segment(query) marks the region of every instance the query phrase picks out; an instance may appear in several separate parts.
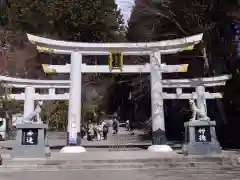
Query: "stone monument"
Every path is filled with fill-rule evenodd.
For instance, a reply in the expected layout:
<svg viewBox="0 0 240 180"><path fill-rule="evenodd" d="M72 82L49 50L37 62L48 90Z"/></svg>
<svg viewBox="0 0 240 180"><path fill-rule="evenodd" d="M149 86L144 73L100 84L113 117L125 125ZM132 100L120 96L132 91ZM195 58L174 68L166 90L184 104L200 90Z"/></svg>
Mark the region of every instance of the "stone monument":
<svg viewBox="0 0 240 180"><path fill-rule="evenodd" d="M45 158L50 156L50 150L47 143L47 135L46 131L48 127L48 125L43 123L41 120L40 116L41 108L44 102L40 101L37 104L37 106L33 112L25 118L21 119L22 124L16 124L16 125L17 132L16 139L13 146L12 156L15 158Z"/></svg>
<svg viewBox="0 0 240 180"><path fill-rule="evenodd" d="M190 107L192 111L192 117L189 122L184 123L185 129L185 141L182 150L184 154L193 155L203 155L221 153L221 148L219 143L217 139L215 130L216 122L214 121L210 121L210 119L207 115L206 108L203 103L199 100L199 96L198 98L198 102L199 106L197 106L194 99L190 99L189 101Z"/></svg>

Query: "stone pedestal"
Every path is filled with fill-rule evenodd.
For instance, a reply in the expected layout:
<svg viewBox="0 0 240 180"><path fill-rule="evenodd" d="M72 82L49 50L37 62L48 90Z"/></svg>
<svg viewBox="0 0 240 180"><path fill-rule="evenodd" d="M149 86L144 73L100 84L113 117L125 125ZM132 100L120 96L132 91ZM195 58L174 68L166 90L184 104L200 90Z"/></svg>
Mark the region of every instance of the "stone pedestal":
<svg viewBox="0 0 240 180"><path fill-rule="evenodd" d="M182 150L184 154L195 155L203 155L221 153L221 148L219 143L217 139L215 129L216 123L215 121L201 120L197 120L195 121L191 121L184 123L185 129L185 142Z"/></svg>
<svg viewBox="0 0 240 180"><path fill-rule="evenodd" d="M49 156L50 156L47 141L47 136L46 131L49 125L45 124L39 124L29 123L27 124L17 124L16 127L17 132L16 139L13 146L12 157L15 158L45 158Z"/></svg>

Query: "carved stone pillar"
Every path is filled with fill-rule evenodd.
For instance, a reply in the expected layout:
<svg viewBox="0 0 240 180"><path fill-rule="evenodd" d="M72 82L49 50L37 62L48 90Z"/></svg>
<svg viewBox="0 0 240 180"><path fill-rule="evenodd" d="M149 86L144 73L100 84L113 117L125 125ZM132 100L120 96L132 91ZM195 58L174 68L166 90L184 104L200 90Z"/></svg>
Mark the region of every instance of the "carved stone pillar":
<svg viewBox="0 0 240 180"><path fill-rule="evenodd" d="M149 151L158 152L167 152L172 151L171 147L167 145L165 133L164 109L163 99L162 78L162 72L160 71L161 59L161 55L159 51L157 51L151 53L150 58L151 70L150 74L151 88L151 98L152 118L152 144L153 145L148 148Z"/></svg>
<svg viewBox="0 0 240 180"><path fill-rule="evenodd" d="M71 79L69 98L68 122L67 145L69 146L63 148L61 151L63 153L81 153L86 151L84 147L80 146L81 142L80 128L81 124L81 98L82 78L81 66L82 62L82 57L81 53L77 52L73 52L71 55L71 64L70 81Z"/></svg>
<svg viewBox="0 0 240 180"><path fill-rule="evenodd" d="M25 93L24 108L24 112L23 117L25 118L31 114L34 110L34 100L35 92L35 88L31 86L27 86L25 89Z"/></svg>

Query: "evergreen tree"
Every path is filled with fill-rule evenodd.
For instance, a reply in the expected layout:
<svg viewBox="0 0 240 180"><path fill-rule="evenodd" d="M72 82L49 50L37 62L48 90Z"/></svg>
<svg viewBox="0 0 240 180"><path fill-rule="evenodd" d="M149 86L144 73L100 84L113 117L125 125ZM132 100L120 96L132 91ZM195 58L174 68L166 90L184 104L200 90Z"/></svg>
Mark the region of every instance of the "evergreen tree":
<svg viewBox="0 0 240 180"><path fill-rule="evenodd" d="M239 6L237 5L237 1L226 1L222 0L204 1L198 0L194 1L190 0L177 0L156 1L136 0L136 5L134 9L129 22L129 26L127 34L127 38L131 41L153 41L178 38L192 35L198 33L205 33L202 41L192 53L179 53L174 56L165 56L164 59L167 63L168 60L177 60L178 64L184 60L188 59L190 64L190 72L188 73L190 77L209 76L231 73L234 75L235 80L231 80L225 88L224 103L227 108L228 125L224 125L225 131L227 126L232 127L239 127L234 123L239 111L236 104L239 104L239 98L235 91L240 88L236 85L236 81L239 80L239 63L236 63L238 60L236 49L237 42L240 40L238 35L236 39L236 31L234 28L234 24L239 24ZM221 113L212 112L218 121L218 125L221 124L219 120L223 119L224 111L218 100L217 101L218 108L215 108ZM197 61L201 62L204 68L200 69ZM172 104L165 109L173 108L174 104ZM214 103L209 111L210 114L212 109L214 109ZM175 116L169 119L179 119ZM231 112L228 107L231 103ZM216 117L220 113L222 117Z"/></svg>
<svg viewBox="0 0 240 180"><path fill-rule="evenodd" d="M37 34L41 35L48 34L52 36L57 36L62 39L79 41L94 42L99 42L114 41L118 40L119 35L124 29L122 16L114 0L68 0L50 1L28 0L19 1L15 0L12 0L9 10L9 16L12 22L11 27L14 27L19 30L20 29L25 32Z"/></svg>
<svg viewBox="0 0 240 180"><path fill-rule="evenodd" d="M127 36L130 41L138 41L139 36L138 31L144 31L140 34L147 34L147 40L154 40L152 41L179 38L188 36L199 33L204 33L203 42L199 48L200 53L205 57L203 50L206 50L205 64L208 66L205 73L209 75L225 73L230 70L230 66L233 66L234 62L233 61L236 53L233 47L235 44L235 31L232 25L236 18L229 15L232 8L236 6L236 2L219 0L207 1L200 1L183 0L177 1L173 0L169 1L155 1L147 2L143 0L137 0L136 5L131 16ZM140 39L144 39L145 37L140 36ZM149 20L145 21L147 17Z"/></svg>
<svg viewBox="0 0 240 180"><path fill-rule="evenodd" d="M51 38L71 41L90 42L115 42L124 40L125 27L121 13L114 0L65 0L51 1L29 0L9 0L8 3L4 5L0 15L1 15L1 21L5 31L7 30L13 34L19 34L24 41L25 45L22 50L27 54L26 45L30 43L24 38L26 33L31 33L37 35ZM36 57L30 59L31 63L26 63L32 67L26 67L26 69L31 69L32 74L26 73L27 77L40 78L39 74L36 73L41 66L42 63L49 63L60 59L66 62L69 62L64 57L60 57L56 55L52 55L40 53L36 53ZM58 116L56 119L62 124L66 121L65 115L62 115L63 103L55 102L53 106L55 110L60 110L54 113L50 116ZM102 77L100 79L98 74L89 74L83 78L84 86L93 83L91 82L101 81ZM101 57L91 57L84 61L98 62L97 59L102 60ZM64 104L64 113L66 113L66 107ZM17 39L12 37L11 36L10 40ZM10 42L14 44L15 40Z"/></svg>

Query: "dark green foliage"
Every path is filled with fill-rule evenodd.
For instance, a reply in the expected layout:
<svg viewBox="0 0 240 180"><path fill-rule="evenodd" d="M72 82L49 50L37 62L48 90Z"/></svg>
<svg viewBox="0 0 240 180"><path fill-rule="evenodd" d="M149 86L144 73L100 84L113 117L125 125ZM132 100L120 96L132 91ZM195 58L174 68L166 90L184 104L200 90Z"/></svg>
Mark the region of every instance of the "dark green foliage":
<svg viewBox="0 0 240 180"><path fill-rule="evenodd" d="M224 101L224 106L226 110L227 120L227 125L222 125L224 118L224 112L220 100L216 103L210 103L213 107L217 104L217 108L211 107L219 111L222 113L214 112L213 119L217 113L222 115L216 119L220 128L220 134L227 132L225 127L235 126L239 127L239 122L237 126L234 119L238 119L239 116L238 103L239 96L236 92L237 88L238 90L239 78L235 75L239 73L239 63L235 63L239 61L236 52L236 46L235 31L233 27L233 23L239 24L239 6L237 5L237 1L213 0L208 1L196 0L195 1L189 0L150 1L142 0L137 0L130 19L127 36L128 40L133 41L153 41L178 38L200 33L204 33L203 41L196 47L195 51L188 53L180 53L175 56L164 56L163 61L167 63L170 62L180 63L185 61L190 63L190 68L188 73L188 77L204 76L209 76L225 74L234 74L233 80L230 80L225 88ZM173 109L178 104L179 108L184 105L173 101L165 105L167 125L165 126L173 127L173 123L187 121L188 116L183 119L176 117L176 113L168 113L169 109ZM231 139L231 137L224 136L225 139ZM165 78L170 78L170 75L166 75ZM205 68L198 68L203 65ZM180 74L176 76L183 77ZM142 100L141 104L145 102Z"/></svg>
<svg viewBox="0 0 240 180"><path fill-rule="evenodd" d="M9 44L16 47L16 39L21 39L25 43L21 50L28 55L30 50L25 47L28 42L24 33L30 33L55 39L88 42L103 42L124 41L124 34L125 29L122 16L120 11L117 7L114 0L60 0L56 1L48 0L7 0L8 4L1 5L0 18L3 31L0 32L1 38L0 40L4 45ZM50 102L45 104L43 115L43 119L48 120L55 130L57 126L62 130L66 124L67 116L67 106L65 102ZM48 55L36 52L37 56L27 60L26 66L26 76L32 78L43 78L43 73L37 74L41 68L41 63L49 63L56 62L56 60L62 60L61 65L64 62L69 62L69 57L60 57L56 55ZM91 84L101 81L103 77L96 74L89 74L83 76L83 86L91 86ZM7 68L4 73L13 76L18 76L17 72L12 72L12 68ZM84 60L88 62L97 62L98 58L94 57L89 57ZM58 77L49 76L46 78L50 78L64 79L60 74ZM19 57L13 57L15 64ZM9 34L15 35L10 37ZM9 32L7 36L5 32ZM18 37L14 37L17 33Z"/></svg>
<svg viewBox="0 0 240 180"><path fill-rule="evenodd" d="M122 17L119 10L118 10L114 0L109 1L93 0L81 0L83 1L75 0L44 1L34 0L21 0L23 1L12 0L10 6L8 10L9 14L9 27L20 30L20 29L25 32L43 35L46 34L46 35L55 36L63 38L67 40L101 42L111 41L118 40L117 36L119 32L123 31L123 22Z"/></svg>
<svg viewBox="0 0 240 180"><path fill-rule="evenodd" d="M0 95L1 93L0 102L0 118L2 118L6 119L7 123L6 125L7 125L6 129L7 133L7 138L10 139L12 138L12 115L19 113L21 113L23 109L23 103L15 100L8 96L9 92L5 89L1 87L0 88Z"/></svg>

